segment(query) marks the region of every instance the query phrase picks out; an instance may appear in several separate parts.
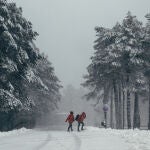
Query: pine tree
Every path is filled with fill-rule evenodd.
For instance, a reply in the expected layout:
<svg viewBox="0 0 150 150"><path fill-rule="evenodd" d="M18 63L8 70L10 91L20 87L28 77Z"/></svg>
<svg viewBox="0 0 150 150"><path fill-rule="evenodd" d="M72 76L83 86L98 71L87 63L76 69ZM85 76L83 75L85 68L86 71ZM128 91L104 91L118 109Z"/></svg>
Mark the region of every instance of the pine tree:
<svg viewBox="0 0 150 150"><path fill-rule="evenodd" d="M28 112L32 110L33 102L28 96L27 91L27 85L29 81L28 78L28 73L31 69L36 63L40 56L34 48L33 41L36 37L38 35L37 32L33 31L31 22L27 21L22 15L22 9L17 7L15 3L9 3L5 0L0 0L0 109L0 117L3 121L0 126L0 130L9 130L15 127L13 122L16 118L15 116L20 112Z"/></svg>
<svg viewBox="0 0 150 150"><path fill-rule="evenodd" d="M30 87L29 91L29 94L34 101L35 107L35 113L37 117L41 116L48 113L57 108L57 105L60 100L61 96L59 91L61 87L59 79L57 77L54 72L54 68L53 68L51 63L49 62L47 57L43 56L45 55L43 53L41 59L39 59L36 66L33 71L36 76L36 78L37 82L33 82ZM37 87L39 88L36 88Z"/></svg>
<svg viewBox="0 0 150 150"><path fill-rule="evenodd" d="M87 95L89 98L94 96L99 95L100 91L104 91L102 92L103 96L103 102L104 104L108 103L109 97L108 97L111 87L113 87L114 91L115 103L116 121L117 128L119 128L118 116L119 112L118 101L118 91L117 84L119 76L120 66L120 65L116 60L117 57L119 57L117 53L116 52L116 48L114 44L115 39L116 37L116 33L112 30L97 27L96 30L98 38L97 39L95 42L95 46L94 47L95 51L96 51L94 55L91 59L92 59L92 63L88 66L88 74L89 75L85 76L86 82L82 85L87 86L89 86L92 91L88 94Z"/></svg>
<svg viewBox="0 0 150 150"><path fill-rule="evenodd" d="M143 45L144 50L143 57L145 63L143 64L145 64L144 67L144 74L147 80L148 84L148 96L149 106L149 110L148 115L149 113L148 124L148 128L150 131L150 68L149 70L150 66L150 14L148 14L144 17L146 17L148 22L147 23L145 29L144 27L145 34L143 35L145 35L142 43Z"/></svg>
<svg viewBox="0 0 150 150"><path fill-rule="evenodd" d="M131 97L130 97L133 86L132 87L132 82L136 80L135 76L138 72L138 68L140 68L140 63L141 65L142 60L140 57L143 51L142 50L141 42L142 36L142 23L137 20L135 16L132 16L130 12L129 11L127 15L123 21L122 26L122 30L117 42L116 45L121 52L121 66L123 75L125 80L127 91L127 118L128 128L131 128L131 106L130 101Z"/></svg>
<svg viewBox="0 0 150 150"><path fill-rule="evenodd" d="M115 116L116 120L116 128L123 128L124 116L124 111L123 111L125 104L125 91L127 91L127 118L128 128L131 128L131 106L130 101L131 97L130 96L134 91L138 82L139 78L141 74L141 70L143 62L142 56L143 50L142 46L141 41L143 37L143 30L142 23L137 20L135 16L132 16L129 11L122 24L117 23L112 29L96 28L97 35L98 39L94 42L96 43L94 47L95 51L94 56L91 58L92 62L87 68L88 72L88 76L85 76L86 82L82 85L90 87L91 92L86 96L96 96L103 91L104 102L108 102L108 96L112 88L114 89ZM138 90L136 90L135 97L135 113L134 120L135 120L134 125L138 123L137 127L139 127L140 118L139 114L138 99ZM122 99L123 96L123 101Z"/></svg>

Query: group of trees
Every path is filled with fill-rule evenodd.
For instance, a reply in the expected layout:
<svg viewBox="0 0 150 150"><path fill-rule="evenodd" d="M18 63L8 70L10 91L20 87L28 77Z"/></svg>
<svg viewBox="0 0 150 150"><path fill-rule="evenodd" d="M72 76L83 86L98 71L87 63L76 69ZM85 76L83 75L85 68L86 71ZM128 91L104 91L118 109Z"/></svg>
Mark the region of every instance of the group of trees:
<svg viewBox="0 0 150 150"><path fill-rule="evenodd" d="M33 42L38 34L37 32L33 31L32 27L32 23L26 20L22 15L22 8L18 8L15 3L9 3L5 0L0 0L0 131L9 130L23 126L28 127L33 127L37 119L41 116L53 110L57 107L57 104L60 99L60 95L59 90L61 87L60 82L54 72L54 68L45 55L40 53Z"/></svg>
<svg viewBox="0 0 150 150"><path fill-rule="evenodd" d="M142 23L138 19L129 12L128 12L126 16L121 23L117 23L114 27L110 29L101 27L96 27L95 29L97 38L94 46L95 52L91 59L91 64L87 68L88 74L84 76L85 81L82 85L89 88L90 92L86 95L87 99L93 98L97 97L97 104L102 99L104 104L110 103L111 114L110 115L112 119L115 114L115 124L117 129L121 129L125 127L125 122L127 122L127 128L140 128L140 118L139 99L144 98L149 101L149 118L147 118L148 122L148 129L150 129L150 14L145 15L147 19L147 23L144 27ZM131 103L135 104L133 108L135 110L131 114ZM115 112L112 110L115 105ZM131 119L133 113L133 122Z"/></svg>

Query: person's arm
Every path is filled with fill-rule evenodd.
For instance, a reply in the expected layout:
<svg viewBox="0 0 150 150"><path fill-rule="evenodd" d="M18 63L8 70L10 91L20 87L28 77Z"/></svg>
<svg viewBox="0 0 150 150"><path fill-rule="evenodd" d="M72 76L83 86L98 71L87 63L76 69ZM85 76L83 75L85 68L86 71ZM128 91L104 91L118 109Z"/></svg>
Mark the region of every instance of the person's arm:
<svg viewBox="0 0 150 150"><path fill-rule="evenodd" d="M68 121L69 115L65 121L66 123Z"/></svg>
<svg viewBox="0 0 150 150"><path fill-rule="evenodd" d="M71 115L69 115L66 120L65 122L67 122L69 120L70 116Z"/></svg>

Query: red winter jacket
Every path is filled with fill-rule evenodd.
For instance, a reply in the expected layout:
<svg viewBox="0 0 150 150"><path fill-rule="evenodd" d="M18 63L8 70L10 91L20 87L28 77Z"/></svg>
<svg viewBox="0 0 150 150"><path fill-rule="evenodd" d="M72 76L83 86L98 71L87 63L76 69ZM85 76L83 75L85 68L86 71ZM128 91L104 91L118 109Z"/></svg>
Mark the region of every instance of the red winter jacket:
<svg viewBox="0 0 150 150"><path fill-rule="evenodd" d="M83 122L83 121L86 117L86 115L84 111L79 117L78 120L78 122Z"/></svg>
<svg viewBox="0 0 150 150"><path fill-rule="evenodd" d="M65 122L69 121L67 122L69 123L73 123L74 119L74 115L73 114L69 114L69 115L66 120Z"/></svg>

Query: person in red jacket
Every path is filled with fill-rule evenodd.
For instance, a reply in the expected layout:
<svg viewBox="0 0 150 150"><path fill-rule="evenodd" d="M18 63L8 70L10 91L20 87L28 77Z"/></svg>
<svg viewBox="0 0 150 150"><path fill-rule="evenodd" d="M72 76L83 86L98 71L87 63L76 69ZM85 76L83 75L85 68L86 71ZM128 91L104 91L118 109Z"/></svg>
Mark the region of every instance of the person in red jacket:
<svg viewBox="0 0 150 150"><path fill-rule="evenodd" d="M84 113L83 111L81 115L80 113L78 120L77 119L78 123L78 131L80 131L80 125L82 125L81 128L81 130L83 130L84 124L84 122L83 122L86 117L85 111Z"/></svg>
<svg viewBox="0 0 150 150"><path fill-rule="evenodd" d="M68 131L69 132L71 128L71 131L73 131L72 124L74 121L74 116L72 111L71 111L67 118L65 122L68 122L69 124L67 132Z"/></svg>

